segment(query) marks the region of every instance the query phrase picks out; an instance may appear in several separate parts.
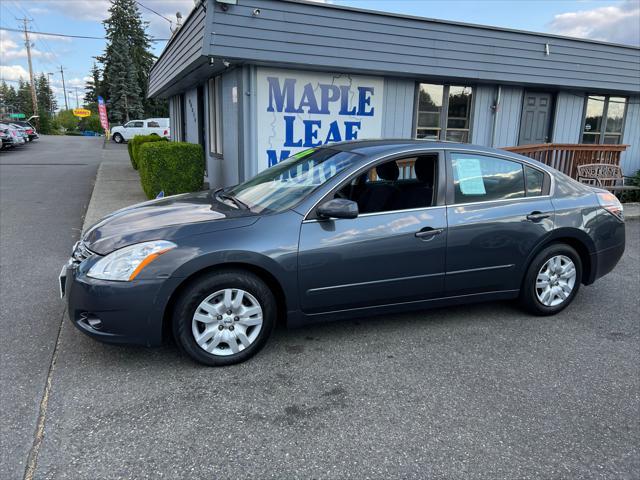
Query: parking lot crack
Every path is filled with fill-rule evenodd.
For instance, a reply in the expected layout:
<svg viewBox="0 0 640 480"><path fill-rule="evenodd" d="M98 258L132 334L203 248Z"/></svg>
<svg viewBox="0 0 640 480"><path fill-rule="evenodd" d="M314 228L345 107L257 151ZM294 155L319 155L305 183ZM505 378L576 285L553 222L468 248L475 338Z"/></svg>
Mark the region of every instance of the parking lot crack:
<svg viewBox="0 0 640 480"><path fill-rule="evenodd" d="M46 420L47 409L52 386L52 382L60 347L62 329L66 312L66 307L62 313L56 339L56 341L50 363L43 393L39 408L38 418L34 435L33 443L28 455L23 480L32 480L34 476L37 466L37 461L40 448L44 439Z"/></svg>

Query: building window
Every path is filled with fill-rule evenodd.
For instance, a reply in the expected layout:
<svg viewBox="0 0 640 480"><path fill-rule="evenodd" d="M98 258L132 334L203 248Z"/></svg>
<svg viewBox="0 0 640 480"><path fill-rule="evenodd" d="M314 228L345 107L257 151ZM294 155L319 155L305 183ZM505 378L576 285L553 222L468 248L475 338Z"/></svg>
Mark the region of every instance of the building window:
<svg viewBox="0 0 640 480"><path fill-rule="evenodd" d="M472 88L467 86L424 84L419 84L419 93L417 109L417 120L416 137L423 139L446 140L465 143L470 141L470 118L472 95Z"/></svg>
<svg viewBox="0 0 640 480"><path fill-rule="evenodd" d="M177 95L171 98L171 113L173 117L172 119L171 132L171 138L175 141L184 141L184 100L183 95Z"/></svg>
<svg viewBox="0 0 640 480"><path fill-rule="evenodd" d="M627 101L626 97L600 96L589 96L586 101L585 116L583 127L582 143L587 144L620 144L622 140L622 135L625 117Z"/></svg>
<svg viewBox="0 0 640 480"><path fill-rule="evenodd" d="M221 120L221 93L220 95L221 81L219 76L209 80L208 85L208 121L209 127L208 132L209 150L211 154L218 155L222 154Z"/></svg>

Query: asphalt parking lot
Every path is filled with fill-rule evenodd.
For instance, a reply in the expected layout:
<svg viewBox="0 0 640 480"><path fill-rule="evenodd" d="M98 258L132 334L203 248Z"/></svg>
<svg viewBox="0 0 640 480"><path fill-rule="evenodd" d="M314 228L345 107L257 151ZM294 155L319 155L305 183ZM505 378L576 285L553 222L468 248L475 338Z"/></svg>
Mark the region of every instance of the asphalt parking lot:
<svg viewBox="0 0 640 480"><path fill-rule="evenodd" d="M245 364L215 369L195 365L172 345L154 349L102 345L80 334L66 319L61 326L57 358L49 376L51 385L33 479L169 478L322 478L345 479L431 478L454 479L638 479L640 471L640 224L636 219L627 224L627 251L613 273L581 291L571 307L555 317L537 318L525 314L509 301L312 326L294 330L278 330L262 352ZM57 301L56 275L67 256L90 189L91 173L61 181L67 195L37 204L45 187L29 189L37 170L6 178L8 155L0 156L2 205L2 384L3 422L2 437L2 478L22 478L38 437L37 418L63 308ZM19 268L15 259L25 249L47 259L37 271ZM60 163L78 149L78 144L64 143L49 149L49 162ZM81 144L85 158L100 158L99 142ZM29 159L27 149L12 156L12 164ZM69 197L78 200L66 209L59 206ZM43 307L32 308L36 297Z"/></svg>

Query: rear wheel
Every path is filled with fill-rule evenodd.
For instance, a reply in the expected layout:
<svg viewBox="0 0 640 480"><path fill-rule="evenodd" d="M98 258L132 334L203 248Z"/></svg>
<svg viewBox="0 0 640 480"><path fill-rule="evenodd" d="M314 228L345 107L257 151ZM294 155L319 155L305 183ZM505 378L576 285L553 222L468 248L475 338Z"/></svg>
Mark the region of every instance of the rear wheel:
<svg viewBox="0 0 640 480"><path fill-rule="evenodd" d="M120 133L116 133L113 135L113 139L116 143L120 144L124 142L124 139Z"/></svg>
<svg viewBox="0 0 640 480"><path fill-rule="evenodd" d="M537 315L552 315L566 308L573 300L579 289L582 276L582 264L579 256L573 248L564 244L553 244L541 251L531 263L525 276L521 292L521 302L526 309Z"/></svg>
<svg viewBox="0 0 640 480"><path fill-rule="evenodd" d="M173 322L174 337L181 348L196 361L211 366L229 365L242 362L254 355L264 346L274 327L276 316L276 302L273 293L261 279L252 273L238 270L230 270L210 274L194 282L183 292L174 309Z"/></svg>

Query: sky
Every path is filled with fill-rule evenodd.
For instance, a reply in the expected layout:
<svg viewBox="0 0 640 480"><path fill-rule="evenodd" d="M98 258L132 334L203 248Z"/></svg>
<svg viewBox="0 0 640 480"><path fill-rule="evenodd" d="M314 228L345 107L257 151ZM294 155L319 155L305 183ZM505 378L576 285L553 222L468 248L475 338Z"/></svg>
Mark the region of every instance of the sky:
<svg viewBox="0 0 640 480"><path fill-rule="evenodd" d="M640 46L640 0L316 0L326 3L433 18L586 38ZM0 27L13 29L22 28L22 22L16 19L26 17L30 19L29 27L31 31L102 37L104 33L102 22L108 15L109 0L0 0ZM50 79L60 107L65 106L59 66L63 67L70 109L76 106L76 86L81 104L84 93L83 89L95 56L104 50L105 40L77 39L39 35L34 33L31 37L34 74L53 73ZM171 34L170 28L175 25L177 11L186 17L194 5L194 0L138 0L143 19L149 22L149 35L157 39L168 39ZM19 78L28 79L28 67L23 33L0 30L0 78L16 86ZM159 55L167 41L154 42L154 54Z"/></svg>

